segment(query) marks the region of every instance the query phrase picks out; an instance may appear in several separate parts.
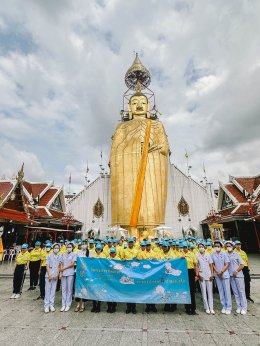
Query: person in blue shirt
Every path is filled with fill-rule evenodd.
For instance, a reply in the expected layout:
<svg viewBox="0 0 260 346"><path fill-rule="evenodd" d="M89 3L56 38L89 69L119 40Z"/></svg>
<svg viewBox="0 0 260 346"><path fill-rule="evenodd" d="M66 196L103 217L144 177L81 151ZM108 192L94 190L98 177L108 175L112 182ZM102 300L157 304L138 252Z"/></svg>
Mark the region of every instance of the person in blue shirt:
<svg viewBox="0 0 260 346"><path fill-rule="evenodd" d="M235 298L237 306L237 308L236 312L239 314L245 315L247 312L247 301L245 291L244 275L242 270L244 266L243 261L240 255L236 252L235 252L233 247L234 245L232 241L226 241L225 243L227 251L227 252L230 262L228 269L230 276L230 281L231 285Z"/></svg>
<svg viewBox="0 0 260 346"><path fill-rule="evenodd" d="M218 289L222 308L221 312L224 314L230 315L232 310L232 305L230 285L230 275L228 269L230 261L229 257L226 253L222 251L223 243L219 240L214 240L214 247L215 251L213 252L211 256L213 264L214 275Z"/></svg>

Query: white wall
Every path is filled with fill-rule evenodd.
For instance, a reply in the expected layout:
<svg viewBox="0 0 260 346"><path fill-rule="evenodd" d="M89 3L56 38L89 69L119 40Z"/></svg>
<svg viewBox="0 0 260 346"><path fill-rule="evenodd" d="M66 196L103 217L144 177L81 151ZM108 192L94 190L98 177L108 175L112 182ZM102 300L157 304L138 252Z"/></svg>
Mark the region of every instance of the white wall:
<svg viewBox="0 0 260 346"><path fill-rule="evenodd" d="M201 220L205 219L211 208L211 202L206 189L201 186L192 179L188 177L172 164L170 165L169 174L168 191L165 222L165 225L173 228L173 237L182 237L182 229L186 229L191 227L198 230L198 235L202 235L200 224ZM111 202L110 177L107 175L100 176L86 188L85 188L77 195L73 199L70 203L69 209L75 218L83 223L83 232L88 232L91 228L97 231L99 228L101 237L107 236L107 230L111 223ZM182 195L189 205L190 209L189 215L179 217L178 204ZM104 206L104 216L98 219L93 216L93 208L99 197ZM84 239L87 233L83 234ZM178 220L180 217L181 221Z"/></svg>

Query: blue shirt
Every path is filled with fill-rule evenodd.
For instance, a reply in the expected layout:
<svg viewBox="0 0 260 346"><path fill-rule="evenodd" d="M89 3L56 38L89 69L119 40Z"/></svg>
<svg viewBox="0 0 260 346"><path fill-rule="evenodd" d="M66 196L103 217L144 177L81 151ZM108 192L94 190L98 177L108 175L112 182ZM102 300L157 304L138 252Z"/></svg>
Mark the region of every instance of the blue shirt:
<svg viewBox="0 0 260 346"><path fill-rule="evenodd" d="M230 276L233 276L233 273L237 270L241 263L242 265L243 263L243 261L241 257L238 252L233 251L232 253L228 253L228 255L230 262L228 269ZM241 278L244 277L242 270L238 272L236 276L237 278Z"/></svg>
<svg viewBox="0 0 260 346"><path fill-rule="evenodd" d="M50 270L51 274L53 277L58 275L59 271L59 264L61 263L61 259L62 255L58 254L56 255L53 253L52 253L47 257L46 261L46 265L48 265ZM47 271L45 277L48 278L48 274Z"/></svg>
<svg viewBox="0 0 260 346"><path fill-rule="evenodd" d="M62 255L61 262L64 268L71 264L75 262L76 260L77 255L75 253L71 252L72 253L65 253ZM73 267L66 269L62 272L62 276L69 276L74 275L74 265Z"/></svg>
<svg viewBox="0 0 260 346"><path fill-rule="evenodd" d="M228 262L229 265L230 261L228 256L225 252L221 251L219 253L215 252L213 252L211 256L212 260L217 272L221 272L223 268ZM222 277L223 279L230 278L229 272L228 269L223 273ZM217 276L217 274L214 270L214 276Z"/></svg>

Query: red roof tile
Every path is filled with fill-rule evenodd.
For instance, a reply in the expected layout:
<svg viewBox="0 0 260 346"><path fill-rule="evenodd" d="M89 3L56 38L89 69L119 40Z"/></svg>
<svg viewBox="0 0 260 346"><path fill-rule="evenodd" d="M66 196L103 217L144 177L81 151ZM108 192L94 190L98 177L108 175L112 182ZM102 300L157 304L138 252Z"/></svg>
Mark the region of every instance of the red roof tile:
<svg viewBox="0 0 260 346"><path fill-rule="evenodd" d="M0 182L0 197L4 198L3 199L9 194L13 187L13 184L11 182L5 181L7 182L3 181L5 182Z"/></svg>
<svg viewBox="0 0 260 346"><path fill-rule="evenodd" d="M253 194L254 190L256 190L260 183L260 176L252 178L235 178L235 179L241 186L244 189L250 194Z"/></svg>
<svg viewBox="0 0 260 346"><path fill-rule="evenodd" d="M64 217L64 213L63 212L55 211L51 209L49 210L53 217L53 218L57 218L60 219Z"/></svg>
<svg viewBox="0 0 260 346"><path fill-rule="evenodd" d="M56 188L52 188L50 189L44 194L40 200L39 204L37 205L42 206L46 206L56 193L57 193L58 189Z"/></svg>
<svg viewBox="0 0 260 346"><path fill-rule="evenodd" d="M46 183L30 183L26 181L24 181L23 184L26 189L30 195L32 195L33 198L35 198L49 185Z"/></svg>
<svg viewBox="0 0 260 346"><path fill-rule="evenodd" d="M235 185L231 184L226 184L228 185L224 185L227 190L236 198L236 200L240 203L246 202L247 200L243 195L241 192Z"/></svg>
<svg viewBox="0 0 260 346"><path fill-rule="evenodd" d="M231 215L231 213L234 209L234 207L229 208L225 209L224 209L220 211L219 210L219 214L221 214L221 216L226 216Z"/></svg>

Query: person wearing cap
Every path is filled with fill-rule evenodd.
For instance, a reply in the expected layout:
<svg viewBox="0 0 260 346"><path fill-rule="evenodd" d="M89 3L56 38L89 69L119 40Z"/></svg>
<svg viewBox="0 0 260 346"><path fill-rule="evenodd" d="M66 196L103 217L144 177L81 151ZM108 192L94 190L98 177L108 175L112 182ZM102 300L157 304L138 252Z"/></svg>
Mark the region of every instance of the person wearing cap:
<svg viewBox="0 0 260 346"><path fill-rule="evenodd" d="M62 255L59 253L60 249L60 244L56 242L53 246L53 252L47 257L46 262L45 286L44 308L44 312L47 313L50 311L55 312L54 301L55 303L56 288L58 280L60 270L61 262Z"/></svg>
<svg viewBox="0 0 260 346"><path fill-rule="evenodd" d="M95 253L95 243L94 239L90 239L88 243L89 257L93 257L93 256Z"/></svg>
<svg viewBox="0 0 260 346"><path fill-rule="evenodd" d="M116 308L117 304L116 302L107 302L107 313L114 313L116 312ZM119 255L118 255L115 247L111 247L110 250L109 260L110 259L117 260L121 260L120 259Z"/></svg>
<svg viewBox="0 0 260 346"><path fill-rule="evenodd" d="M103 247L101 243L97 243L95 247L95 251L92 256L94 258L106 258L106 255L104 253Z"/></svg>
<svg viewBox="0 0 260 346"><path fill-rule="evenodd" d="M110 237L107 241L107 245L105 247L103 251L106 258L108 258L110 254L110 250L113 245L113 239L111 238Z"/></svg>
<svg viewBox="0 0 260 346"><path fill-rule="evenodd" d="M140 260L144 260L146 256L146 241L142 241L140 244L140 248L137 254L137 259Z"/></svg>
<svg viewBox="0 0 260 346"><path fill-rule="evenodd" d="M201 241L201 242L198 243L198 253L196 256L198 264L197 269L197 276L199 280L200 287L203 301L204 308L207 314L215 314L213 306L213 287L212 282L214 277L213 272L213 262L211 257L209 254L205 253L206 247L205 243Z"/></svg>
<svg viewBox="0 0 260 346"><path fill-rule="evenodd" d="M247 300L252 301L250 302L254 303L254 301L251 297L250 290L250 285L251 279L250 275L249 262L248 257L246 252L241 249L241 242L238 240L236 240L235 243L235 249L234 251L238 253L242 259L244 266L243 270L245 286L245 291Z"/></svg>
<svg viewBox="0 0 260 346"><path fill-rule="evenodd" d="M207 240L206 245L206 251L205 252L210 255L213 255L211 254L215 251L214 250L212 246L212 242L209 240Z"/></svg>
<svg viewBox="0 0 260 346"><path fill-rule="evenodd" d="M214 240L214 247L215 251L213 252L211 256L213 263L213 267L214 275L218 289L219 293L220 300L222 307L221 313L225 314L230 315L232 310L231 292L230 287L230 275L228 269L230 262L230 260L226 252L222 252L223 243L219 240Z"/></svg>
<svg viewBox="0 0 260 346"><path fill-rule="evenodd" d="M70 241L67 245L67 252L61 256L61 262L60 275L62 286L62 306L60 310L61 312L65 311L65 312L69 311L71 306L72 300L73 289L74 275L74 268L76 260L76 255L73 251L74 244Z"/></svg>
<svg viewBox="0 0 260 346"><path fill-rule="evenodd" d="M75 300L77 303L76 307L74 311L77 312L83 312L85 309L85 304L87 301L87 299L76 297L75 296ZM89 257L89 251L86 243L82 243L81 248L81 249L77 251L77 258L84 258ZM75 283L75 280L74 281Z"/></svg>
<svg viewBox="0 0 260 346"><path fill-rule="evenodd" d="M124 249L123 258L122 260L131 260L135 258L136 258L137 254L137 250L134 246L134 238L128 238L128 246ZM138 313L137 312L136 307L136 303L127 303L126 314L127 312L127 314L131 312L134 314Z"/></svg>
<svg viewBox="0 0 260 346"><path fill-rule="evenodd" d="M186 260L188 271L189 284L190 288L191 304L185 304L185 309L187 314L192 315L197 315L196 310L195 289L195 281L197 278L197 260L193 253L189 252L188 244L187 242L184 242L178 246L182 246L183 251L181 255L180 254L180 258L185 258Z"/></svg>
<svg viewBox="0 0 260 346"><path fill-rule="evenodd" d="M234 293L235 298L237 306L237 308L236 313L244 315L247 313L247 301L245 292L245 288L243 271L242 271L244 267L243 261L241 257L238 253L234 251L233 245L234 245L232 241L226 241L225 243L227 251L227 252L230 262L228 269L230 276L230 281L233 293Z"/></svg>
<svg viewBox="0 0 260 346"><path fill-rule="evenodd" d="M157 257L161 260L168 260L170 259L177 258L173 251L171 251L169 242L164 241L162 244L162 252L161 250L159 257Z"/></svg>
<svg viewBox="0 0 260 346"><path fill-rule="evenodd" d="M16 260L16 266L14 271L13 284L13 293L10 298L13 299L18 299L21 295L21 290L25 274L27 269L28 269L28 265L30 260L30 254L28 251L28 244L23 244L21 248L21 252L17 255Z"/></svg>
<svg viewBox="0 0 260 346"><path fill-rule="evenodd" d="M50 242L46 242L44 247L41 252L41 261L39 275L40 296L36 299L44 299L45 295L45 285L46 267L46 262L47 258L52 252L52 245Z"/></svg>
<svg viewBox="0 0 260 346"><path fill-rule="evenodd" d="M39 277L39 273L41 261L41 254L42 256L41 250L42 252L40 245L41 247L41 242L36 240L34 249L30 252L30 262L29 266L30 272L30 286L28 290L35 290L38 284Z"/></svg>

